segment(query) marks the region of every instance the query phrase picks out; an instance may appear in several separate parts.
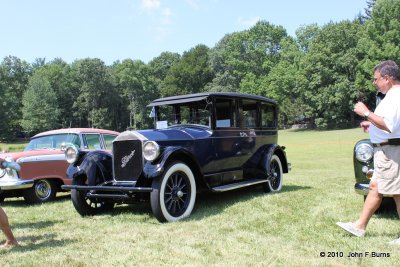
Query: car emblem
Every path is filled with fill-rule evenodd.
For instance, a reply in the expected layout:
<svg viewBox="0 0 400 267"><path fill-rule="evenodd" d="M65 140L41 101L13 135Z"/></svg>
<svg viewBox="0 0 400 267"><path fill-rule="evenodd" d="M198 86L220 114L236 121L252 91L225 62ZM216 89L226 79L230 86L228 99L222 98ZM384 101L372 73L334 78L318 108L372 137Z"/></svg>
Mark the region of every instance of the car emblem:
<svg viewBox="0 0 400 267"><path fill-rule="evenodd" d="M121 163L122 161L121 166L123 169L128 163L134 155L135 154L135 150L134 150L128 155L123 157Z"/></svg>

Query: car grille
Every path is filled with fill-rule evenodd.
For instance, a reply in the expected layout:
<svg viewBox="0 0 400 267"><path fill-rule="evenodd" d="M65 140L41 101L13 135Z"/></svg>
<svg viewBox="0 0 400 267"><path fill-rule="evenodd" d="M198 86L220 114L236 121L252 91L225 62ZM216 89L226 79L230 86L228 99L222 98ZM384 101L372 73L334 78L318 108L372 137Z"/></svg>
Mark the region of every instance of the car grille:
<svg viewBox="0 0 400 267"><path fill-rule="evenodd" d="M136 181L140 175L143 169L142 143L140 140L124 140L120 141L113 141L113 175L115 180L120 181Z"/></svg>

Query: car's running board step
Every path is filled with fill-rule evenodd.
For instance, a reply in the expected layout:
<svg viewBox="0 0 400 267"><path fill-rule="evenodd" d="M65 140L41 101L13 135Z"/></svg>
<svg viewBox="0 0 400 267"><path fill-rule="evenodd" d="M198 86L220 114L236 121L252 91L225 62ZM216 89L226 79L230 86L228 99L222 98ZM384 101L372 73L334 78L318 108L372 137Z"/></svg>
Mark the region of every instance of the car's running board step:
<svg viewBox="0 0 400 267"><path fill-rule="evenodd" d="M236 189L249 186L263 183L267 183L269 181L266 179L254 179L252 180L248 180L230 184L225 185L221 186L213 187L211 190L215 192L222 192Z"/></svg>

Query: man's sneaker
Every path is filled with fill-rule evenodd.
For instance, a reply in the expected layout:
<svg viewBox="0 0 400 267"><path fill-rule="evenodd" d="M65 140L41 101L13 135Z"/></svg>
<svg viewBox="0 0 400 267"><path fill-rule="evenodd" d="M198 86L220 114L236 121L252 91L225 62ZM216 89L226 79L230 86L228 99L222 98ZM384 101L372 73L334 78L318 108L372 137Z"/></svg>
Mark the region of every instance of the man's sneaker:
<svg viewBox="0 0 400 267"><path fill-rule="evenodd" d="M389 244L394 245L400 245L400 238L393 240L389 242Z"/></svg>
<svg viewBox="0 0 400 267"><path fill-rule="evenodd" d="M352 234L358 237L363 237L365 234L365 230L359 229L354 226L352 222L346 222L348 223L341 222L337 222L336 224L343 229Z"/></svg>

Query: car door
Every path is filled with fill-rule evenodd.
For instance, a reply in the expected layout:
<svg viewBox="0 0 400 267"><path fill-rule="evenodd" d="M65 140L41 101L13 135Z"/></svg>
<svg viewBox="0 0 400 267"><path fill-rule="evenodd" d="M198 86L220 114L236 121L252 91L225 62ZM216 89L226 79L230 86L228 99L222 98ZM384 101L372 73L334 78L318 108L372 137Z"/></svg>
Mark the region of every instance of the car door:
<svg viewBox="0 0 400 267"><path fill-rule="evenodd" d="M243 172L242 168L244 163L249 159L253 150L255 143L255 133L254 129L257 119L250 116L256 116L257 112L255 103L255 110L248 110L246 106L243 111L243 104L240 99L218 98L215 101L215 129L212 136L213 146L215 150L215 155L214 172L224 173L221 177L221 184L226 184L243 179ZM248 118L248 122L244 122L244 118Z"/></svg>

